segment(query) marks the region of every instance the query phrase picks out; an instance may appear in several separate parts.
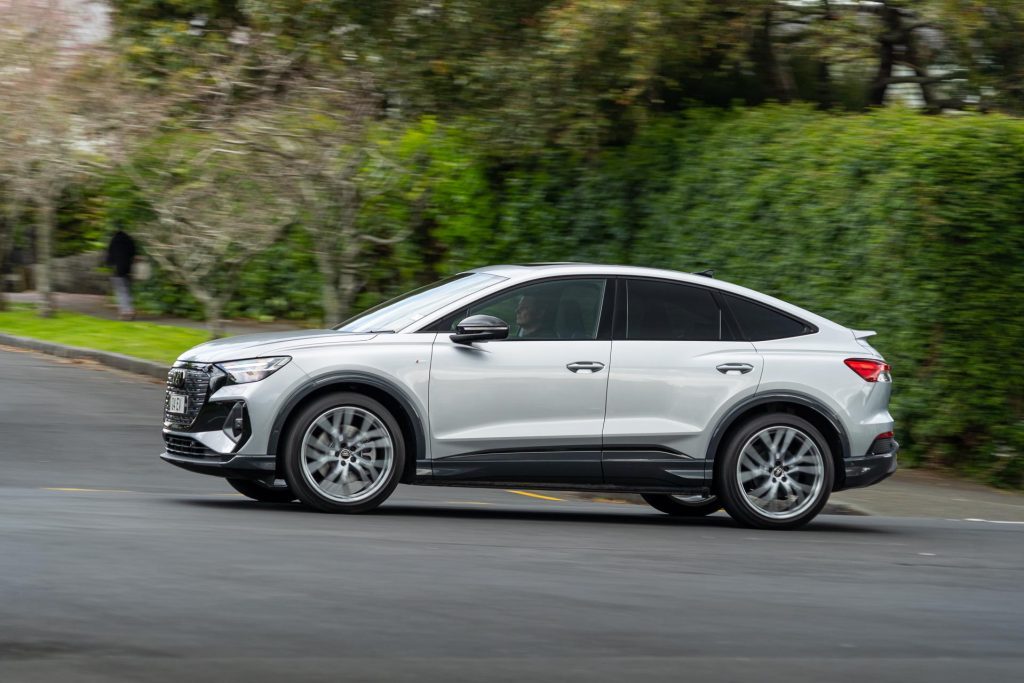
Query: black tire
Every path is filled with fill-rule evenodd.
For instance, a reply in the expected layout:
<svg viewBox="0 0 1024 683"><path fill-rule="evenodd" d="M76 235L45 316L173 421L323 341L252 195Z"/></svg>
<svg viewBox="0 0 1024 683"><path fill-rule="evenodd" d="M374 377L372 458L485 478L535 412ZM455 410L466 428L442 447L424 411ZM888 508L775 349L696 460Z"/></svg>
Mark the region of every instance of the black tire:
<svg viewBox="0 0 1024 683"><path fill-rule="evenodd" d="M667 494L642 494L642 498L654 508L669 515L681 517L703 517L718 511L722 508L722 502L714 495L699 502L690 503L681 501L677 497Z"/></svg>
<svg viewBox="0 0 1024 683"><path fill-rule="evenodd" d="M258 502L271 503L290 503L296 500L296 496L288 486L269 486L259 481L243 479L228 478L227 482L238 492Z"/></svg>
<svg viewBox="0 0 1024 683"><path fill-rule="evenodd" d="M828 443L819 430L806 420L792 414L776 413L753 418L734 431L716 458L716 475L717 491L725 509L736 522L743 526L764 529L794 529L806 524L819 514L828 501L834 481L834 461ZM799 437L811 440L820 455L820 464L816 458L814 465L819 470L803 482L809 490L807 496L789 511L777 511L765 510L752 500L741 481L738 466L743 449L756 437L775 428L794 430L803 437L794 436L791 447L784 452L792 457ZM753 489L758 481L770 487L775 481L784 486L784 480L794 484L798 475L779 471L776 459L771 467L764 467L764 473L754 475L750 485ZM772 451L764 445L757 445L762 457L769 459ZM788 462L784 454L782 463ZM780 476L774 478L778 470ZM745 463L755 462L751 459Z"/></svg>
<svg viewBox="0 0 1024 683"><path fill-rule="evenodd" d="M361 513L375 509L389 497L401 479L405 463L406 453L403 436L397 420L387 408L379 402L364 395L350 392L339 392L323 396L303 407L291 421L284 442L283 467L285 476L290 488L302 503L319 511L333 513ZM374 492L368 497L352 502L334 499L313 483L313 475L306 470L303 460L302 445L303 440L315 421L329 411L343 408L353 408L369 414L379 420L387 432L392 450L391 466L382 475L384 480L375 486Z"/></svg>

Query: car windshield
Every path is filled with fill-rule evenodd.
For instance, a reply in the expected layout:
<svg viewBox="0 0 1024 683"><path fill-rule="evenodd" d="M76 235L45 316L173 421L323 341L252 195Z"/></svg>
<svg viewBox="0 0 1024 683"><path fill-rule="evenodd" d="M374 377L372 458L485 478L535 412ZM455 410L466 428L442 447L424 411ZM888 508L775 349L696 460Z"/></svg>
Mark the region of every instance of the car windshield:
<svg viewBox="0 0 1024 683"><path fill-rule="evenodd" d="M444 279L382 303L340 324L333 329L343 332L363 333L372 332L395 332L438 310L447 305L505 279L496 275L481 273L464 273Z"/></svg>

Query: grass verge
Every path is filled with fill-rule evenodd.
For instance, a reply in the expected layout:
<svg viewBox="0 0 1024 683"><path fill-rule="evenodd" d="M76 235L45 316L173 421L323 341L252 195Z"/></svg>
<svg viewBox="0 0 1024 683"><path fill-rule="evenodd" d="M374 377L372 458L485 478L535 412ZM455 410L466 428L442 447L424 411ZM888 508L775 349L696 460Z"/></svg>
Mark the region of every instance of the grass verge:
<svg viewBox="0 0 1024 683"><path fill-rule="evenodd" d="M32 306L14 306L9 310L0 312L0 332L57 343L118 353L148 360L171 364L183 351L209 339L208 333L202 330L150 323L113 321L75 313L59 311L54 318L45 319L39 317Z"/></svg>

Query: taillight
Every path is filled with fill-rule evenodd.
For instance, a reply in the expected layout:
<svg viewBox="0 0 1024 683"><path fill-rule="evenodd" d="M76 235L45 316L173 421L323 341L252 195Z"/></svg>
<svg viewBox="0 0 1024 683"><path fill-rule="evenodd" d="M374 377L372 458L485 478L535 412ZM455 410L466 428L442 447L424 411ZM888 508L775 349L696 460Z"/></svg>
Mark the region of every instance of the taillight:
<svg viewBox="0 0 1024 683"><path fill-rule="evenodd" d="M891 381L890 372L890 367L887 363L873 359L861 359L854 358L845 360L845 364L849 367L863 379L869 382L887 382Z"/></svg>

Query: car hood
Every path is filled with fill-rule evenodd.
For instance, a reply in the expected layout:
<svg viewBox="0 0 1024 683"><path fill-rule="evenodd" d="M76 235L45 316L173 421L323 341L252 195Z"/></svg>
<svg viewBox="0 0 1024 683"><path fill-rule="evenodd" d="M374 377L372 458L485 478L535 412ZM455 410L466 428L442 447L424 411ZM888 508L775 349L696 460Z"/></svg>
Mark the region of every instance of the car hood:
<svg viewBox="0 0 1024 683"><path fill-rule="evenodd" d="M358 334L319 329L251 334L223 338L210 341L189 349L179 357L179 361L185 361L209 363L240 359L278 355L287 355L287 350L312 346L361 342L371 339L377 334Z"/></svg>

